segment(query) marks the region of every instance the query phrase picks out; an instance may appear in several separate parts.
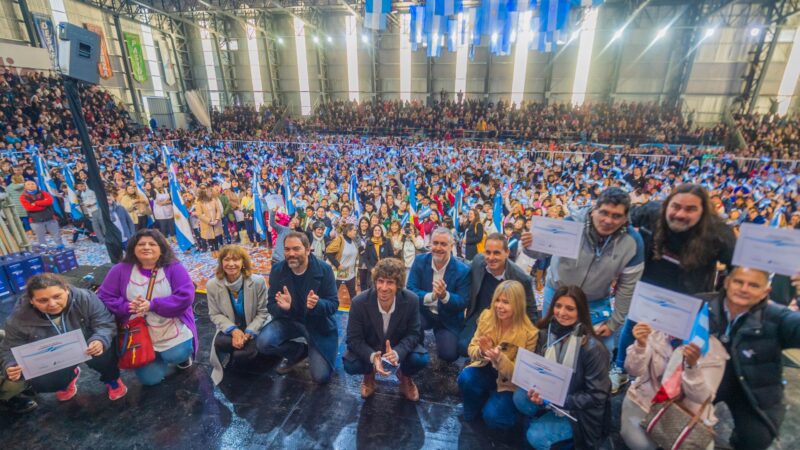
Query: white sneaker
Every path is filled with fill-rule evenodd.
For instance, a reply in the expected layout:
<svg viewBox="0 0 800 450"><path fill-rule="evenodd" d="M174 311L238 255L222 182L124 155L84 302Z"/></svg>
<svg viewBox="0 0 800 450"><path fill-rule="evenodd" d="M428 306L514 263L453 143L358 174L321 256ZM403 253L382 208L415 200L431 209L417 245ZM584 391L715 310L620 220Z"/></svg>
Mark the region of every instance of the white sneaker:
<svg viewBox="0 0 800 450"><path fill-rule="evenodd" d="M193 359L194 358L191 357L182 363L177 364L177 368L183 370L185 370L189 368L193 365Z"/></svg>
<svg viewBox="0 0 800 450"><path fill-rule="evenodd" d="M622 386L623 386L629 382L629 378L627 373L622 369L615 366L609 371L609 376L612 384L611 391L611 395L617 394Z"/></svg>

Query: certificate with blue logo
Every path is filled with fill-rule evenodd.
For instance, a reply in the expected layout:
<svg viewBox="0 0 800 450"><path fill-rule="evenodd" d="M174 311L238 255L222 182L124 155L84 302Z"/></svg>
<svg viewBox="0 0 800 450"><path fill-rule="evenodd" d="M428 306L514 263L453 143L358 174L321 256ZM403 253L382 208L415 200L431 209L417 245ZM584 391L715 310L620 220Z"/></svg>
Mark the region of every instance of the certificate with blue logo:
<svg viewBox="0 0 800 450"><path fill-rule="evenodd" d="M69 332L16 347L10 349L17 363L22 369L24 378L28 380L66 368L73 367L92 358L86 354L87 344L81 330L74 330ZM105 351L114 351L112 348Z"/></svg>
<svg viewBox="0 0 800 450"><path fill-rule="evenodd" d="M512 383L526 391L532 389L536 390L541 398L558 406L563 406L567 395L573 372L572 368L557 363L523 348L518 348L514 371L512 377Z"/></svg>
<svg viewBox="0 0 800 450"><path fill-rule="evenodd" d="M555 219L539 216L532 216L531 231L533 239L530 249L534 251L573 259L577 259L580 250L584 224L579 222Z"/></svg>
<svg viewBox="0 0 800 450"><path fill-rule="evenodd" d="M800 230L781 228L775 228L749 223L743 223L740 228L740 234L738 238L733 257L733 265L757 269L778 274L790 276L800 273Z"/></svg>
<svg viewBox="0 0 800 450"><path fill-rule="evenodd" d="M632 321L646 323L656 330L664 332L670 336L684 340L689 339L697 315L702 305L702 300L688 295L679 293L639 281L635 288L628 316Z"/></svg>

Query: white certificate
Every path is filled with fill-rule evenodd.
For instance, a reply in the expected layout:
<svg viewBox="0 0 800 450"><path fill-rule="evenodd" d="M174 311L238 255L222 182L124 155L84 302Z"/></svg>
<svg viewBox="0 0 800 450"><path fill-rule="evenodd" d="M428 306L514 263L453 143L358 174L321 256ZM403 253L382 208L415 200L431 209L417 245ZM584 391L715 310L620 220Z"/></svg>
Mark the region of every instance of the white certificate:
<svg viewBox="0 0 800 450"><path fill-rule="evenodd" d="M558 406L563 406L567 395L573 372L572 368L556 363L523 348L518 348L514 371L512 377L512 383L526 391L534 389L539 393L540 397Z"/></svg>
<svg viewBox="0 0 800 450"><path fill-rule="evenodd" d="M635 288L628 316L633 322L645 322L655 329L676 338L686 340L690 337L696 316L702 305L703 300L646 283L639 281Z"/></svg>
<svg viewBox="0 0 800 450"><path fill-rule="evenodd" d="M284 200L282 195L278 194L270 194L266 196L267 209L271 211L280 208L284 208L285 206Z"/></svg>
<svg viewBox="0 0 800 450"><path fill-rule="evenodd" d="M740 228L740 234L738 238L733 257L733 265L757 269L789 276L800 273L800 230L770 227L748 223L743 223Z"/></svg>
<svg viewBox="0 0 800 450"><path fill-rule="evenodd" d="M580 222L561 220L537 216L532 217L531 231L533 238L532 246L529 247L531 250L556 256L560 256L574 259L578 258L582 240L584 224Z"/></svg>
<svg viewBox="0 0 800 450"><path fill-rule="evenodd" d="M87 344L81 330L74 330L69 332L16 347L10 349L17 363L21 367L25 379L28 380L66 368L73 367L92 358L86 354Z"/></svg>

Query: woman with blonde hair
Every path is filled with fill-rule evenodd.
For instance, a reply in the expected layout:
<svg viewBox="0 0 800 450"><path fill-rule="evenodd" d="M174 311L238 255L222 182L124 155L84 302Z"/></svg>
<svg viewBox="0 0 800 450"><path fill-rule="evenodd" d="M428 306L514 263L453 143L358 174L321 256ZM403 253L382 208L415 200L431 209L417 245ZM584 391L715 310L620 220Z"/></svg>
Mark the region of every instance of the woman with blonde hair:
<svg viewBox="0 0 800 450"><path fill-rule="evenodd" d="M253 273L253 266L247 251L239 245L225 245L220 251L215 277L208 281L206 288L210 318L216 328L210 359L212 366L212 379L216 385L222 380L224 367L230 362L239 363L248 361L256 357L258 353L255 339L270 317L267 308L267 289L264 277Z"/></svg>
<svg viewBox="0 0 800 450"><path fill-rule="evenodd" d="M121 205L128 211L134 223L136 232L147 227L147 218L152 215L149 199L140 192L138 190L135 184L128 184L125 188L120 190L118 200Z"/></svg>
<svg viewBox="0 0 800 450"><path fill-rule="evenodd" d="M206 185L203 183L197 193L197 200L195 204L195 212L200 222L200 235L203 240L207 242L212 251L212 256L216 258L219 256L219 248L222 244L223 231L222 224L223 208L219 199L213 195Z"/></svg>
<svg viewBox="0 0 800 450"><path fill-rule="evenodd" d="M511 382L518 350L520 347L534 352L538 337L538 331L526 314L525 289L519 281L507 280L499 284L494 293L491 306L482 312L478 320L477 327L468 348L470 362L462 371L458 378L458 385L462 396L465 420L471 421L482 415L484 421L489 428L504 429L512 428L517 420L517 413L513 401L513 395L516 388Z"/></svg>

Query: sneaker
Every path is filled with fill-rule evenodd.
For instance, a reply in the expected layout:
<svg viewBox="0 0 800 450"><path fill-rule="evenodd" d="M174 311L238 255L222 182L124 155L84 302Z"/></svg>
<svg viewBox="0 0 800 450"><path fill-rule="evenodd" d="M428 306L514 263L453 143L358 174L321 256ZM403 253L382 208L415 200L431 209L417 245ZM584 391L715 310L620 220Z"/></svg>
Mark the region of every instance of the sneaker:
<svg viewBox="0 0 800 450"><path fill-rule="evenodd" d="M8 400L0 401L0 407L13 414L23 414L28 413L36 409L39 405L31 398L23 396L17 396Z"/></svg>
<svg viewBox="0 0 800 450"><path fill-rule="evenodd" d="M629 378L627 373L624 370L617 367L613 367L609 372L609 376L612 384L611 391L611 395L617 394L621 388L623 386L629 382Z"/></svg>
<svg viewBox="0 0 800 450"><path fill-rule="evenodd" d="M189 368L193 365L193 359L194 358L190 357L186 361L177 364L177 368L183 370L185 370Z"/></svg>
<svg viewBox="0 0 800 450"><path fill-rule="evenodd" d="M108 394L109 399L112 401L118 400L126 395L128 390L126 386L120 378L109 383L106 383Z"/></svg>
<svg viewBox="0 0 800 450"><path fill-rule="evenodd" d="M75 377L64 390L57 391L55 394L58 401L65 402L71 400L77 393L77 382L79 378L81 372L79 366L74 369Z"/></svg>

